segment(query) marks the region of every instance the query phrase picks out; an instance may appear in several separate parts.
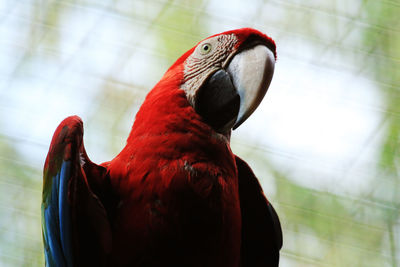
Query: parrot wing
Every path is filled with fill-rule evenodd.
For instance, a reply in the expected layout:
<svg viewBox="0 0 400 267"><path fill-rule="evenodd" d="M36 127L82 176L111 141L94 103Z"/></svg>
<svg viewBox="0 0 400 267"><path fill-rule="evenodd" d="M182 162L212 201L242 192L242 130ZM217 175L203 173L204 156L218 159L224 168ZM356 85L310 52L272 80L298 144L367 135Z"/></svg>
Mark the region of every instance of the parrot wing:
<svg viewBox="0 0 400 267"><path fill-rule="evenodd" d="M260 185L258 180L246 162L236 156L236 162L238 170L239 184L239 193L242 218L242 237L241 258L243 267L258 266L279 266L279 251L282 246L282 232L280 222L277 214L272 206L266 198Z"/></svg>
<svg viewBox="0 0 400 267"><path fill-rule="evenodd" d="M100 266L105 263L104 255L111 250L111 230L106 210L100 198L105 199L105 193L101 189L105 187L107 173L105 168L91 162L86 154L83 143L83 127L81 119L76 116L71 116L62 121L54 134L46 160L44 168L42 204L42 228L46 262L46 266Z"/></svg>

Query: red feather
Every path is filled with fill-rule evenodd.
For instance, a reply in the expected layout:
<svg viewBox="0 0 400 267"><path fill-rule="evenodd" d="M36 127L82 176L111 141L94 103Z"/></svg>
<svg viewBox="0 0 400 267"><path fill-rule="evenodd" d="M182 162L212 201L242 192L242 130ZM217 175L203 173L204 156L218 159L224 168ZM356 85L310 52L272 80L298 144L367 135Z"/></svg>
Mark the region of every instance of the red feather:
<svg viewBox="0 0 400 267"><path fill-rule="evenodd" d="M218 133L205 123L188 102L185 92L180 88L183 82L185 61L194 51L195 47L187 52L170 67L161 80L147 96L137 115L125 147L114 159L99 166L91 162L84 149L82 121L77 117L70 117L61 124L55 133L45 165L44 201L50 201L50 208L59 209L58 197L62 199L70 195L73 238L75 252L74 261L79 265L86 266L99 261L106 266L216 266L220 267L277 266L282 239L278 217L266 199L256 178L249 167L232 153L228 137ZM253 36L261 37L276 56L274 40L254 29L245 28L220 34L236 34L239 46ZM59 241L60 234L54 224L60 221L44 203L45 226L46 238L51 241ZM67 242L61 241L57 249L48 249L47 259L63 262L66 250L61 246ZM51 185L53 181L65 181L70 184L69 191L56 192L57 187ZM96 254L102 255L93 259Z"/></svg>
<svg viewBox="0 0 400 267"><path fill-rule="evenodd" d="M108 166L113 187L121 197L121 203L118 210L115 228L113 259L121 264L128 264L141 261L140 257L147 257L146 262L151 258L155 265L167 262L176 266L192 264L194 260L201 266L233 266L238 263L240 252L240 213L237 174L234 156L225 137L214 132L201 118L188 103L185 93L179 87L183 77L183 65L178 65L168 71L163 78L148 95L138 113L126 146L122 151Z"/></svg>
<svg viewBox="0 0 400 267"><path fill-rule="evenodd" d="M113 188L120 197L114 224L112 262L121 265L145 263L150 266L240 266L241 235L241 216L238 187L238 177L236 163L227 138L217 133L209 126L203 122L201 118L188 103L185 93L180 87L182 82L185 59L194 51L194 47L177 60L165 74L161 80L147 96L137 115L126 146L116 158L107 164ZM251 35L258 35L266 39L275 55L275 44L272 39L253 29L245 28L221 34L233 33L239 38L238 46Z"/></svg>

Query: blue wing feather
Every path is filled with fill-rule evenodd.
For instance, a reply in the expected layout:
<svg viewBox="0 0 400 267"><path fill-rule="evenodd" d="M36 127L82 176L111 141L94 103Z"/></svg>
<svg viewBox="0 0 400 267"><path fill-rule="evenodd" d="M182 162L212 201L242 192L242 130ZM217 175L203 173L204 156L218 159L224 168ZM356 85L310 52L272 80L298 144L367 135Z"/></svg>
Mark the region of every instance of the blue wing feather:
<svg viewBox="0 0 400 267"><path fill-rule="evenodd" d="M46 229L43 231L44 241L47 246L45 250L46 266L72 266L73 257L71 252L72 242L71 244L70 208L67 200L68 194L68 181L70 177L70 162L63 162L59 173L55 176L51 178L52 180L51 192L48 199L46 201L48 204L46 208L43 204L42 207L42 211L44 214L43 228Z"/></svg>
<svg viewBox="0 0 400 267"><path fill-rule="evenodd" d="M102 201L108 200L106 193L108 184L104 178L107 173L106 169L91 162L87 156L83 144L83 124L78 116L67 117L58 127L53 137L44 167L42 206L42 228L46 266L68 267L76 265L83 266L100 266L105 264L105 260L111 248L111 230L106 212ZM92 192L88 178L96 189L103 193L99 196ZM81 157L85 165L81 166Z"/></svg>
<svg viewBox="0 0 400 267"><path fill-rule="evenodd" d="M83 133L79 129L81 125L79 117L69 117L61 123L54 134L44 168L43 187L42 214L42 224L43 238L45 250L46 266L63 266L68 267L73 265L74 260L72 239L71 210L69 186L71 180L76 178L72 169L78 164L80 169L79 162L76 162L76 156L71 152L71 146L75 154L79 152L80 141Z"/></svg>
<svg viewBox="0 0 400 267"><path fill-rule="evenodd" d="M68 183L71 176L71 162L66 161L62 163L60 175L59 194L59 221L61 241L64 257L68 266L72 266L73 259L72 250L71 218L70 207L68 199Z"/></svg>

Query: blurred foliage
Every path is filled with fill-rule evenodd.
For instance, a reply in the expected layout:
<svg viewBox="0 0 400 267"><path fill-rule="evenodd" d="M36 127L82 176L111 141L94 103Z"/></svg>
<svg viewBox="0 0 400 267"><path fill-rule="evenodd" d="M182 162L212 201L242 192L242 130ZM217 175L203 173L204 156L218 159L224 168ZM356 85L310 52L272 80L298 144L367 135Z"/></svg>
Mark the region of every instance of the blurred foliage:
<svg viewBox="0 0 400 267"><path fill-rule="evenodd" d="M258 6L254 20L263 25L273 22L282 34L301 36L321 61L329 61L329 49L343 53L350 53L341 49L340 44L352 45L346 38L354 23L367 24L359 33L363 42L362 58L352 58L377 86L384 99L384 132L377 165L378 175L372 174L369 190L351 195L310 188L295 182L296 172L287 172L272 162L269 151L254 148L262 147L256 143L237 146L240 151L235 151L248 161L260 178L267 196L276 208L281 218L284 232L284 246L282 252L282 266L398 266L400 245L399 218L400 202L399 165L400 125L399 121L400 93L400 37L399 4L388 0L382 1L360 0L357 16L351 17L342 5L344 1L328 1L314 5L308 1L273 0L269 1L256 1ZM36 61L53 60L67 68L75 58L64 60L65 54L72 55L77 52L73 43L65 45L64 35L81 29L68 29L65 24L76 14L85 10L106 15L82 20L83 35L101 34L102 30L95 27L108 17L119 17L122 26L138 29L120 37L117 44L110 40L105 40L112 44L111 54L117 48L120 55L108 65L104 63L105 72L79 69L88 84L81 85L83 90L91 83L98 83L97 90L89 99L90 105L85 114L85 127L96 129L85 134L85 141L93 145L101 144L100 150L106 150L108 155L115 155L121 149L135 113L149 88L142 84L139 78L146 78L156 82L168 66L185 51L209 34L207 27L212 17L206 10L211 1L164 1L160 0L152 1L60 1L52 0L9 4L1 15L5 18L14 10L22 9L20 20L31 22L26 24L22 33L26 48L20 62L10 74L11 79L24 77L29 69L34 69ZM32 165L23 151L24 143L33 141L5 134L0 137L0 266L44 266L41 240L40 213L41 189L41 164ZM120 74L125 70L136 71L130 64L136 60L141 53L156 55L161 68L155 70L151 77L132 77ZM264 14L262 6L270 3L283 9L278 20L274 14ZM94 49L88 36L79 42L79 47L89 46L87 53ZM1 123L7 119L5 111L0 117L0 134L9 132ZM334 34L328 36L321 24L326 24L333 28ZM223 21L236 20L219 14ZM45 150L49 144L38 143L40 147ZM351 21L343 27L344 18ZM62 70L56 73L56 78L62 74ZM293 53L288 56L299 57ZM45 158L35 161L43 162Z"/></svg>
<svg viewBox="0 0 400 267"><path fill-rule="evenodd" d="M400 79L400 35L398 31L400 28L400 22L398 18L398 10L387 5L382 2L372 1L366 1L366 7L368 20L378 27L388 29L385 31L377 31L371 28L365 31L365 44L380 56L373 59L374 67L372 70L373 77L379 85L386 102L386 113L385 136L381 150L379 166L381 170L381 177L377 177L373 182L375 186L374 197L389 204L394 208L381 211L381 215L387 226L389 245L385 247L390 251L392 266L399 266L399 256L400 244L398 234L400 211L400 114L398 109L400 106L400 95L399 91ZM381 183L384 178L385 182Z"/></svg>
<svg viewBox="0 0 400 267"><path fill-rule="evenodd" d="M5 266L38 266L43 265L43 261L41 236L40 215L38 205L41 200L41 189L42 180L37 178L41 176L40 168L26 165L21 158L21 154L16 151L13 146L13 141L20 141L4 136L0 136L0 215L0 265Z"/></svg>

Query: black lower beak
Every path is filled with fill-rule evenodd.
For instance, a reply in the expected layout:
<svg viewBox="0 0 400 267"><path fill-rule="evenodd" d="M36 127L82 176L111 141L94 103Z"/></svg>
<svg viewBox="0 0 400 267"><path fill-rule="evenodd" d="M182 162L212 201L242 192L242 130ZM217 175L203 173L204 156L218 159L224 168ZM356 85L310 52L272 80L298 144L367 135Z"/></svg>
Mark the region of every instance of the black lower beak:
<svg viewBox="0 0 400 267"><path fill-rule="evenodd" d="M202 116L206 123L213 127L218 132L225 133L231 129L237 118L240 107L240 97L232 82L231 78L228 72L222 69L214 73L205 83L200 89L196 97L195 105L195 109L198 114Z"/></svg>

